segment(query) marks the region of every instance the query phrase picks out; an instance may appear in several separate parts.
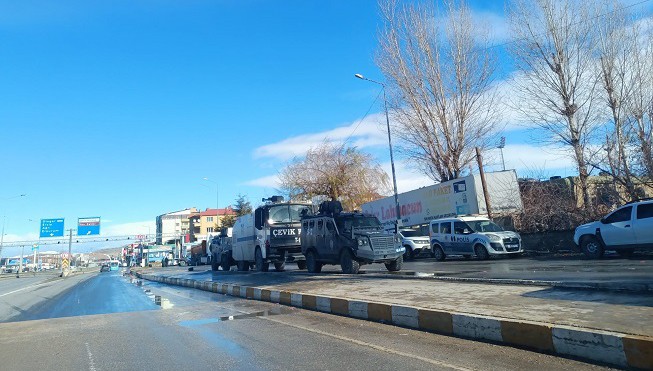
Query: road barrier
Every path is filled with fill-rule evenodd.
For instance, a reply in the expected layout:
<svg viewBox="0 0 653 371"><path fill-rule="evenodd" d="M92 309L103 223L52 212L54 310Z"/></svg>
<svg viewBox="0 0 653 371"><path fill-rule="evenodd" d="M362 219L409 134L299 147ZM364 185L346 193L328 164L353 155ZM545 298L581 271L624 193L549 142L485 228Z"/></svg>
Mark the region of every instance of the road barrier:
<svg viewBox="0 0 653 371"><path fill-rule="evenodd" d="M550 354L554 354L617 366L645 369L653 369L653 338L612 332L535 322L499 318L375 302L316 295L215 282L172 277L135 272L136 276L142 279L250 299L282 304L299 308L378 322L424 331L469 339L513 346Z"/></svg>

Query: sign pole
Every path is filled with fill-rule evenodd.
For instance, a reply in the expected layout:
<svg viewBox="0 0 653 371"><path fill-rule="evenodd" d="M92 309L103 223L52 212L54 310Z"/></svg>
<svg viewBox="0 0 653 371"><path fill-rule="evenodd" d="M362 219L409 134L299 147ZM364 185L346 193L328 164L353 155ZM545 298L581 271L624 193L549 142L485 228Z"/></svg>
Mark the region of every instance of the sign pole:
<svg viewBox="0 0 653 371"><path fill-rule="evenodd" d="M71 259L71 253L72 235L73 229L69 229L69 235L68 252L68 259Z"/></svg>

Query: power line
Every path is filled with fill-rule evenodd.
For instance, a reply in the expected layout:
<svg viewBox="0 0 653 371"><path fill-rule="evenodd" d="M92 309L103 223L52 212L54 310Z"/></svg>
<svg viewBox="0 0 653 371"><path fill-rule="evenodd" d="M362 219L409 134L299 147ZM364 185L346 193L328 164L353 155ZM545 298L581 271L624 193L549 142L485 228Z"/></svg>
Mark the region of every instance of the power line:
<svg viewBox="0 0 653 371"><path fill-rule="evenodd" d="M360 125L365 119L369 114L372 109L375 105L383 91L381 89L373 101L364 115L358 122L352 131L347 138L343 143L343 146L350 140Z"/></svg>

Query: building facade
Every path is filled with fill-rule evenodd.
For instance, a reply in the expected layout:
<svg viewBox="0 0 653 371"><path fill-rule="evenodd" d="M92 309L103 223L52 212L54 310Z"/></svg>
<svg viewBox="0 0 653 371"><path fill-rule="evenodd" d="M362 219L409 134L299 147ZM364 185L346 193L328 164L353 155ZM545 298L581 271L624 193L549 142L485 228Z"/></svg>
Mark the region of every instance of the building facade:
<svg viewBox="0 0 653 371"><path fill-rule="evenodd" d="M193 207L191 208L185 209L160 215L156 217L156 244L160 245L172 242L181 238L184 239L189 240L191 235L191 227L189 218L198 213L197 208Z"/></svg>

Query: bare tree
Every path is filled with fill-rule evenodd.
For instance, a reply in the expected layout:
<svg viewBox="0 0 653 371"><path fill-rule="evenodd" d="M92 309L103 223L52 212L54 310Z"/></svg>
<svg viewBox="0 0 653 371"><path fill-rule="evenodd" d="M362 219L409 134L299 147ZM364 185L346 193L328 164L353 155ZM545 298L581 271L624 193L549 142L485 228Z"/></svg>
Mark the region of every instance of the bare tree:
<svg viewBox="0 0 653 371"><path fill-rule="evenodd" d="M631 99L632 83L632 55L637 52L636 40L631 37L631 28L628 24L627 15L620 1L616 0L604 0L601 9L602 14L598 14L595 18L594 27L597 32L596 53L598 62L600 66L600 78L602 89L601 96L610 113L610 125L607 129L605 142L602 147L603 155L589 158L591 165L610 175L624 190L626 198L630 200L637 198L636 180L632 170L630 153L631 143L628 122L628 103Z"/></svg>
<svg viewBox="0 0 653 371"><path fill-rule="evenodd" d="M431 6L422 3L399 5L396 0L380 0L380 7L384 25L379 37L380 45L376 60L387 80L390 91L393 117L397 124L395 133L403 142L401 149L419 169L435 181L445 181L459 177L474 162L474 146L487 147L498 123L497 106L497 96L492 84L496 63L487 46L488 41L475 32L480 27L473 23L470 11L464 1L444 0L444 12L437 11Z"/></svg>
<svg viewBox="0 0 653 371"><path fill-rule="evenodd" d="M649 18L643 28L638 23L634 24L632 33L630 37L636 49L629 57L631 62L632 84L631 96L628 102L627 109L632 122L638 156L638 163L641 172L649 182L653 181L653 39L652 22Z"/></svg>
<svg viewBox="0 0 653 371"><path fill-rule="evenodd" d="M373 159L371 155L360 152L356 148L333 144L325 142L321 145L308 151L304 159L296 158L281 171L280 176L281 189L287 192L293 198L302 197L325 196L329 197L333 200L340 200L346 210L359 209L362 204L379 198L389 193L390 188L388 175Z"/></svg>
<svg viewBox="0 0 653 371"><path fill-rule="evenodd" d="M516 108L535 125L544 130L541 140L560 144L571 149L580 178L580 189L584 207L588 207L590 203L587 180L589 175L586 156L592 133L596 126L595 113L596 90L598 82L593 56L591 52L594 40L594 25L591 21L593 4L591 1L583 2L559 0L516 0L509 10L511 27L514 40L511 46L519 76L516 80Z"/></svg>

